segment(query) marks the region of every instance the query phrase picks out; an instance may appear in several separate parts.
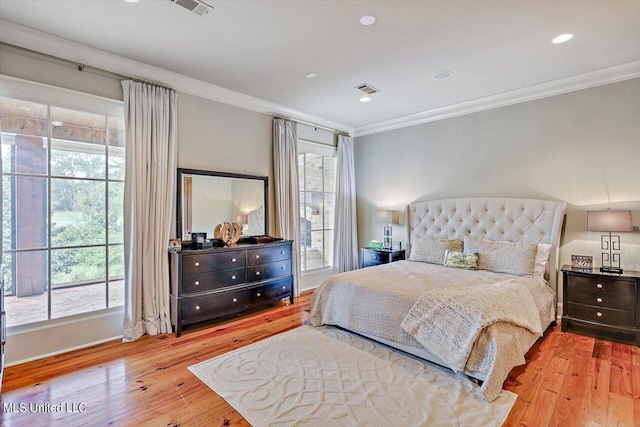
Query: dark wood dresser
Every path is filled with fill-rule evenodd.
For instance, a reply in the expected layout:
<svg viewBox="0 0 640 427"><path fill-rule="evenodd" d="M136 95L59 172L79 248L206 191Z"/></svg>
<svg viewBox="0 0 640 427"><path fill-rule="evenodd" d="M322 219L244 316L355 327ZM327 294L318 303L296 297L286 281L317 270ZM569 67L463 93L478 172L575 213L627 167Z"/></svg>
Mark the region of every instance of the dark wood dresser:
<svg viewBox="0 0 640 427"><path fill-rule="evenodd" d="M181 336L183 326L190 324L237 314L247 310L268 305L286 298L293 302L292 241L281 241L276 243L256 244L245 244L232 247L225 247L196 250L184 250L170 254L171 320L177 337Z"/></svg>
<svg viewBox="0 0 640 427"><path fill-rule="evenodd" d="M377 250L366 248L361 248L361 267L363 268L382 264L386 264L392 262L405 259L405 250Z"/></svg>
<svg viewBox="0 0 640 427"><path fill-rule="evenodd" d="M624 274L612 274L596 271L592 272L576 269L565 264L562 268L563 276L563 304L562 331L568 331L604 339L633 344L640 347L640 272L625 270Z"/></svg>

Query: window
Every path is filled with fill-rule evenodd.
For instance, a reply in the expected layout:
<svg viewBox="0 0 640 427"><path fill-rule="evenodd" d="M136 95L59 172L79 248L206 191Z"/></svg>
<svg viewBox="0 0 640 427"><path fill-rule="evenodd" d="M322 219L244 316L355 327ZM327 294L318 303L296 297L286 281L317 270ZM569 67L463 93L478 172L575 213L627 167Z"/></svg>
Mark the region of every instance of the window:
<svg viewBox="0 0 640 427"><path fill-rule="evenodd" d="M300 232L301 270L306 271L331 266L333 257L333 238L336 174L336 167L335 148L306 141L299 141L299 152L298 156L299 168L300 208Z"/></svg>
<svg viewBox="0 0 640 427"><path fill-rule="evenodd" d="M5 95L5 90L0 98L2 174L2 269L8 326L44 321L124 305L123 205L124 185L124 122L121 105L99 114L101 103L111 104L115 101L90 96L82 97L83 106L90 107L92 112L73 108L64 108L42 100L35 102ZM40 89L40 97L48 93Z"/></svg>

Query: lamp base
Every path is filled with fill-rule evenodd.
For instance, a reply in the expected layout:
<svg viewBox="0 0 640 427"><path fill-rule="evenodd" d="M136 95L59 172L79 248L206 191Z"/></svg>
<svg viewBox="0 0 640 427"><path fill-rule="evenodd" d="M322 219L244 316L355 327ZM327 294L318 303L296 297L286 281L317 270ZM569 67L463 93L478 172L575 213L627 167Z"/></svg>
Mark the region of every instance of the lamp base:
<svg viewBox="0 0 640 427"><path fill-rule="evenodd" d="M610 273L613 274L623 274L623 270L622 268L614 267L602 266L604 267L600 267L600 272Z"/></svg>

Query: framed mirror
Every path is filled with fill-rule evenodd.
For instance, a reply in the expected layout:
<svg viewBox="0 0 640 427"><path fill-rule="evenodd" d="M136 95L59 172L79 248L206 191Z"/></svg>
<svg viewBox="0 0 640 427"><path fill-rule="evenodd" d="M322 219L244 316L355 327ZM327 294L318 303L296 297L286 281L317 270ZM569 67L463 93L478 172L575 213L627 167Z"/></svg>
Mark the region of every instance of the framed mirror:
<svg viewBox="0 0 640 427"><path fill-rule="evenodd" d="M208 238L214 238L213 233L216 225L226 222L238 222L243 230L243 236L261 236L269 234L268 205L268 177L200 170L177 168L177 235L184 241L192 241L191 234L206 232Z"/></svg>

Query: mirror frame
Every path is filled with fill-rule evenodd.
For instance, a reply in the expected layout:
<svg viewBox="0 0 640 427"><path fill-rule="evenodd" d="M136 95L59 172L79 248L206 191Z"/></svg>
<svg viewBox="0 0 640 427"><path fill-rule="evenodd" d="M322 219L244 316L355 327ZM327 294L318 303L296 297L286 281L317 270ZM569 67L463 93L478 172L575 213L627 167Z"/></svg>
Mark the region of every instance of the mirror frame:
<svg viewBox="0 0 640 427"><path fill-rule="evenodd" d="M236 178L263 181L264 197L265 226L264 235L269 235L269 230L268 181L268 177L264 176L252 175L224 172L181 168L177 168L177 189L176 187L177 210L176 220L177 226L176 234L181 240L183 231L182 227L183 221L182 214L183 196L182 191L183 175L199 175L229 178ZM208 236L208 238L212 238L215 236Z"/></svg>

